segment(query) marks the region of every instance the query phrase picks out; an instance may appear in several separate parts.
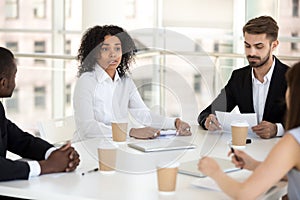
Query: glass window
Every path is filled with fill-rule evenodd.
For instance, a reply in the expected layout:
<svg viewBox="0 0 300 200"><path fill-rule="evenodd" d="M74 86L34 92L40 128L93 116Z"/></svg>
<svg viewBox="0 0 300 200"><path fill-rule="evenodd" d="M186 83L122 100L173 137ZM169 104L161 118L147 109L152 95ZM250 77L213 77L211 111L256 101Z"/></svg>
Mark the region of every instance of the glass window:
<svg viewBox="0 0 300 200"><path fill-rule="evenodd" d="M294 17L298 17L299 15L299 0L293 0L292 12L292 16Z"/></svg>
<svg viewBox="0 0 300 200"><path fill-rule="evenodd" d="M65 15L67 18L71 18L72 16L72 5L71 7L72 3L72 0L65 0Z"/></svg>
<svg viewBox="0 0 300 200"><path fill-rule="evenodd" d="M19 15L19 1L17 0L6 0L5 3L5 17L8 19L17 19Z"/></svg>
<svg viewBox="0 0 300 200"><path fill-rule="evenodd" d="M15 53L16 52L18 52L18 42L13 41L9 41L7 42L6 43L6 47L10 50Z"/></svg>
<svg viewBox="0 0 300 200"><path fill-rule="evenodd" d="M8 41L10 42L6 42L6 47L14 53L18 52L19 51L18 46L18 42L12 41ZM15 59L16 63L18 63L18 59Z"/></svg>
<svg viewBox="0 0 300 200"><path fill-rule="evenodd" d="M147 106L151 107L151 101L153 97L152 89L152 85L151 83L152 79L150 78L145 78L143 79L135 79L134 81L143 100Z"/></svg>
<svg viewBox="0 0 300 200"><path fill-rule="evenodd" d="M201 44L201 40L197 40L199 41L195 41L195 46L194 51L197 52L201 52L202 51Z"/></svg>
<svg viewBox="0 0 300 200"><path fill-rule="evenodd" d="M136 14L136 0L127 0L125 10L126 14L125 14L127 18L135 18Z"/></svg>
<svg viewBox="0 0 300 200"><path fill-rule="evenodd" d="M46 52L45 41L35 41L34 44L34 52L37 53L44 53ZM35 64L39 64L43 65L45 64L45 60L43 59L35 59L34 62Z"/></svg>
<svg viewBox="0 0 300 200"><path fill-rule="evenodd" d="M194 89L195 93L201 93L201 75L199 74L195 74L194 77Z"/></svg>
<svg viewBox="0 0 300 200"><path fill-rule="evenodd" d="M219 42L215 42L213 47L214 51L215 52L219 52L220 50L220 43Z"/></svg>
<svg viewBox="0 0 300 200"><path fill-rule="evenodd" d="M66 86L65 93L66 95L65 102L68 106L69 105L71 104L71 84L67 84Z"/></svg>
<svg viewBox="0 0 300 200"><path fill-rule="evenodd" d="M45 4L45 0L34 0L33 3L33 13L35 18L45 18L46 15L45 10L46 5Z"/></svg>
<svg viewBox="0 0 300 200"><path fill-rule="evenodd" d="M34 89L34 106L37 108L45 108L46 106L46 98L45 100L46 94L46 90L45 86L35 86Z"/></svg>
<svg viewBox="0 0 300 200"><path fill-rule="evenodd" d="M298 46L297 42L291 42L291 50L294 51L298 50ZM291 34L293 38L294 37L298 37L298 33L296 32L295 32Z"/></svg>
<svg viewBox="0 0 300 200"><path fill-rule="evenodd" d="M19 112L19 92L17 88L15 89L14 90L13 94L11 98L7 98L5 102L6 107L9 113L11 111L15 112Z"/></svg>
<svg viewBox="0 0 300 200"><path fill-rule="evenodd" d="M65 54L71 54L71 40L66 40L65 43Z"/></svg>

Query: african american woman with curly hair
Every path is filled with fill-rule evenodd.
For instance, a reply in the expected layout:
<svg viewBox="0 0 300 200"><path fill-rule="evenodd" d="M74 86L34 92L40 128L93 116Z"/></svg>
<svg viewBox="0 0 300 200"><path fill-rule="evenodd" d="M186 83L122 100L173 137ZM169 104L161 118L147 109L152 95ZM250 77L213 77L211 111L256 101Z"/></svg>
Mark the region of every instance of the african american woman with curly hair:
<svg viewBox="0 0 300 200"><path fill-rule="evenodd" d="M78 73L78 80L75 88L73 100L74 100L74 114L76 125L76 131L74 136L74 140L83 140L89 138L101 137L106 136L111 137L112 133L111 126L111 122L116 121L124 120L128 121L129 115L145 127L141 128L131 128L129 132L129 136L142 139L150 139L158 136L160 129L176 129L179 135L191 135L189 124L177 118L172 118L166 117L152 113L143 101L129 73L129 68L134 60L136 48L132 38L123 28L113 25L105 25L103 26L95 26L88 29L83 35L77 57L79 62Z"/></svg>

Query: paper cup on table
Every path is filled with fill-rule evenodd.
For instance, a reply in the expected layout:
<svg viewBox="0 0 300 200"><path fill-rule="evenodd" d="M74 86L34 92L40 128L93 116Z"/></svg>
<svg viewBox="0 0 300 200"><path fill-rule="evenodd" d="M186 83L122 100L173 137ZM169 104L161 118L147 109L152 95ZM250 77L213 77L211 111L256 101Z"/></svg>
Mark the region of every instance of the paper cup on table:
<svg viewBox="0 0 300 200"><path fill-rule="evenodd" d="M248 136L248 131L249 123L248 125L247 121L234 121L231 123L232 141L232 147L237 148L245 148L246 144L247 134Z"/></svg>
<svg viewBox="0 0 300 200"><path fill-rule="evenodd" d="M114 173L115 171L116 166L117 150L117 145L112 144L108 142L103 142L105 143L101 143L98 147L98 154L99 166L99 170L104 173Z"/></svg>
<svg viewBox="0 0 300 200"><path fill-rule="evenodd" d="M167 165L158 165L157 168L157 173L158 189L161 194L172 194L175 192L176 188L176 182L178 170L179 163L173 163L175 164Z"/></svg>
<svg viewBox="0 0 300 200"><path fill-rule="evenodd" d="M113 122L111 123L112 129L112 135L113 141L118 142L125 142L127 137L127 129L128 123L123 123Z"/></svg>

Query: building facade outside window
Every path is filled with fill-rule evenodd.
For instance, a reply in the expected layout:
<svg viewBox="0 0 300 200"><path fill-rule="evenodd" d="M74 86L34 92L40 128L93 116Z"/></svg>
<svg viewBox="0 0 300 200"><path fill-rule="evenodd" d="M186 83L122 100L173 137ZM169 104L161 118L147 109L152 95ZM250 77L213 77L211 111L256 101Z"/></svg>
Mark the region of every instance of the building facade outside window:
<svg viewBox="0 0 300 200"><path fill-rule="evenodd" d="M46 45L45 41L35 41L34 44L34 52L37 53L45 53L46 51ZM34 59L34 63L37 65L43 65L45 64L45 60L43 59Z"/></svg>
<svg viewBox="0 0 300 200"><path fill-rule="evenodd" d="M19 0L5 0L5 15L6 19L18 19L19 15Z"/></svg>
<svg viewBox="0 0 300 200"><path fill-rule="evenodd" d="M16 53L14 52L18 52L18 42L14 41L7 41L5 45L5 46L13 52Z"/></svg>
<svg viewBox="0 0 300 200"><path fill-rule="evenodd" d="M126 6L125 8L125 12L126 18L131 19L135 18L136 16L136 0L127 0Z"/></svg>
<svg viewBox="0 0 300 200"><path fill-rule="evenodd" d="M35 108L44 109L45 109L46 105L46 87L44 86L35 86L34 89L34 104Z"/></svg>
<svg viewBox="0 0 300 200"><path fill-rule="evenodd" d="M18 88L16 88L13 93L12 97L11 98L7 98L5 102L6 107L10 113L12 110L13 112L18 113L19 111L19 92Z"/></svg>
<svg viewBox="0 0 300 200"><path fill-rule="evenodd" d="M72 16L72 0L65 0L65 14L66 18L71 18Z"/></svg>
<svg viewBox="0 0 300 200"><path fill-rule="evenodd" d="M292 12L292 16L294 17L298 17L299 15L299 0L291 0L293 1Z"/></svg>
<svg viewBox="0 0 300 200"><path fill-rule="evenodd" d="M33 16L36 18L45 18L46 16L46 4L45 0L34 0L33 3Z"/></svg>
<svg viewBox="0 0 300 200"><path fill-rule="evenodd" d="M195 74L194 77L194 89L195 93L199 93L200 95L201 91L201 74Z"/></svg>
<svg viewBox="0 0 300 200"><path fill-rule="evenodd" d="M65 54L70 55L71 53L71 40L66 40L65 43Z"/></svg>
<svg viewBox="0 0 300 200"><path fill-rule="evenodd" d="M64 87L66 87L65 90L65 102L67 106L70 106L71 104L71 100L72 98L71 93L72 95L71 90L71 84L68 84Z"/></svg>
<svg viewBox="0 0 300 200"><path fill-rule="evenodd" d="M291 42L291 50L293 51L297 51L298 49L298 43L296 42ZM298 33L296 32L295 32L291 34L293 38L294 37L298 37Z"/></svg>
<svg viewBox="0 0 300 200"><path fill-rule="evenodd" d="M14 53L18 52L19 51L18 42L14 41L7 41L9 42L5 42L5 46ZM16 59L16 63L18 63L18 59Z"/></svg>

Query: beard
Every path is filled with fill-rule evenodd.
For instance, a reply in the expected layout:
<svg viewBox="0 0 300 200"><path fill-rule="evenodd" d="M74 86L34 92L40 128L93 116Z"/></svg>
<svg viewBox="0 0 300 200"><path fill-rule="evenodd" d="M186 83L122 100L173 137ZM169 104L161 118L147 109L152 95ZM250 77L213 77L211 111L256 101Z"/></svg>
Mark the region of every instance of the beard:
<svg viewBox="0 0 300 200"><path fill-rule="evenodd" d="M252 56L248 55L247 58L248 61L250 66L254 68L258 68L266 64L268 61L270 57L271 53L271 49L270 49L267 54L268 55L262 58L258 56ZM256 62L257 61L249 61L250 58L254 58L260 60Z"/></svg>
<svg viewBox="0 0 300 200"><path fill-rule="evenodd" d="M268 57L264 57L262 60L260 57L254 56L247 56L248 60L250 66L254 68L258 68L266 64L270 57L270 55L266 56ZM249 58L255 58L260 60L260 62L253 62L249 61Z"/></svg>

